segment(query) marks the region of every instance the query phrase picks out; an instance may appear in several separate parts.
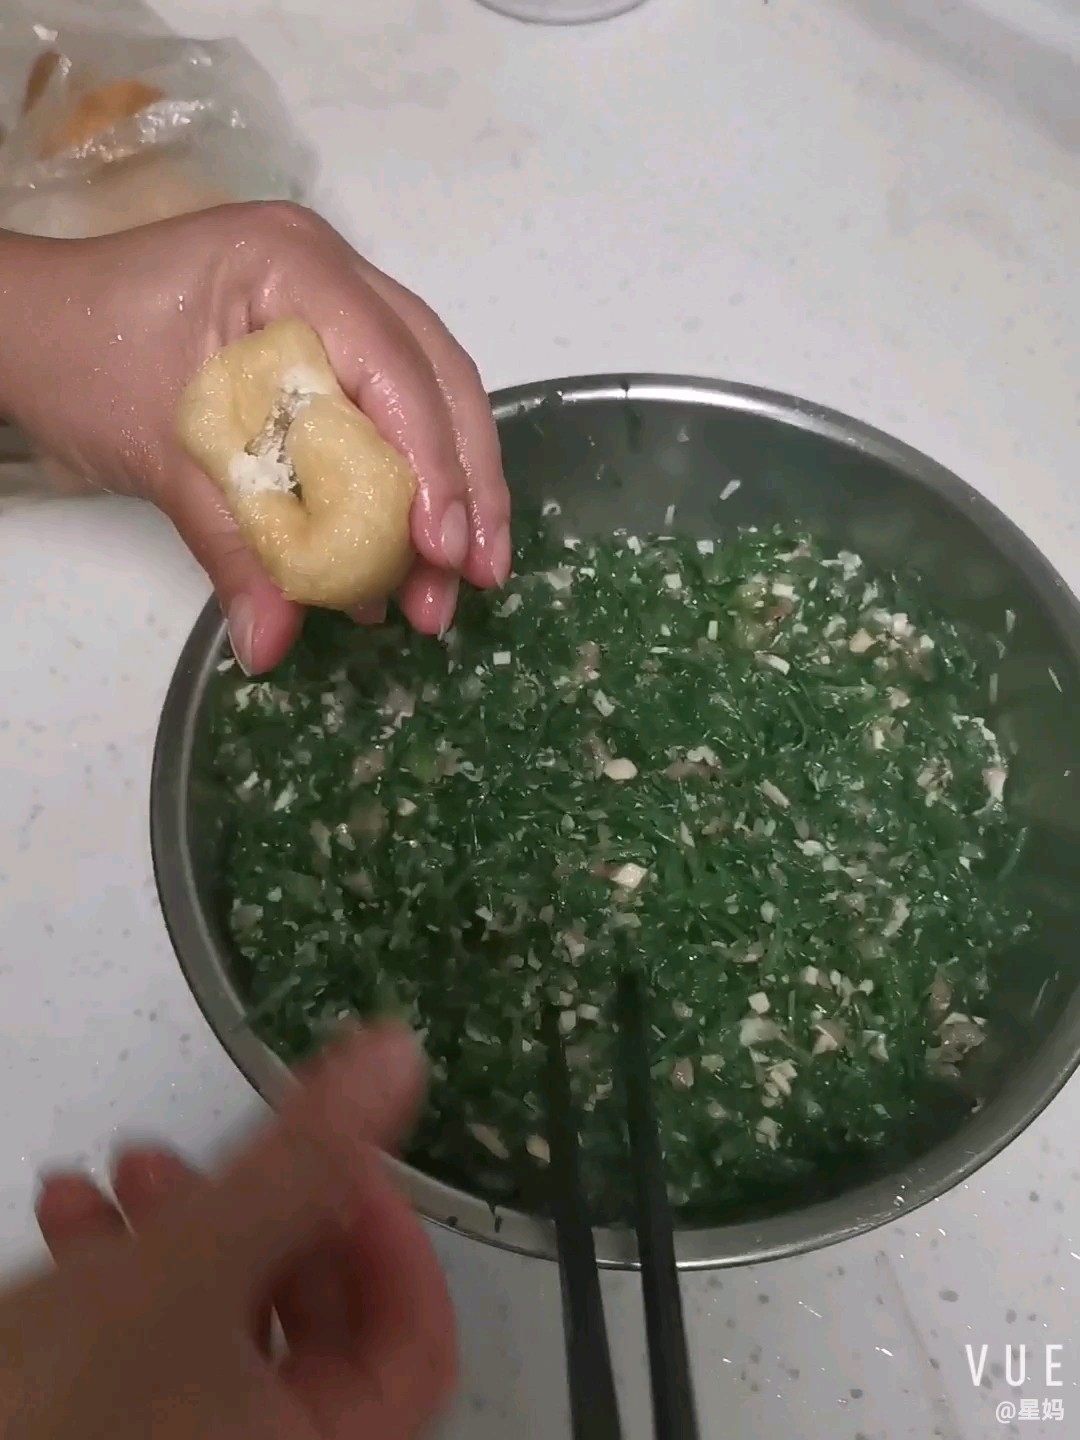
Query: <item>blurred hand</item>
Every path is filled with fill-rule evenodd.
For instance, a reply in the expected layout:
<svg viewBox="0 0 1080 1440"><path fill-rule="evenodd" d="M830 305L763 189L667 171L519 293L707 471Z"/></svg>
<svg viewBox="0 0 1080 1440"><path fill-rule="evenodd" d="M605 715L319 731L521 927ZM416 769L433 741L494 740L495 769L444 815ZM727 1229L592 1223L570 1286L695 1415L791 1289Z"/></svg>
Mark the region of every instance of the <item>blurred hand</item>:
<svg viewBox="0 0 1080 1440"><path fill-rule="evenodd" d="M0 411L19 422L44 451L83 484L145 496L162 508L206 570L225 611L238 659L251 674L277 664L299 632L300 612L279 593L241 538L215 485L184 453L174 435L178 394L211 353L278 318L296 314L319 334L343 389L411 463L419 482L411 523L418 560L398 599L416 628L435 634L450 624L460 575L479 587L502 584L510 570L509 505L490 405L474 364L424 302L366 262L330 226L303 208L277 202L228 206L91 240L55 241L5 234L0 241L0 321L5 339L0 362ZM356 618L375 622L383 614L378 607Z"/></svg>
<svg viewBox="0 0 1080 1440"><path fill-rule="evenodd" d="M318 1440L406 1440L419 1434L447 1398L454 1372L453 1319L447 1289L424 1229L392 1182L379 1151L399 1143L415 1112L422 1089L421 1065L409 1035L384 1027L345 1038L311 1069L301 1090L272 1125L216 1179L204 1179L168 1153L128 1152L114 1178L115 1205L81 1174L52 1176L43 1186L38 1218L58 1268L0 1295L0 1433L8 1440L194 1440ZM289 1342L285 1359L271 1360L267 1343L271 1303Z"/></svg>

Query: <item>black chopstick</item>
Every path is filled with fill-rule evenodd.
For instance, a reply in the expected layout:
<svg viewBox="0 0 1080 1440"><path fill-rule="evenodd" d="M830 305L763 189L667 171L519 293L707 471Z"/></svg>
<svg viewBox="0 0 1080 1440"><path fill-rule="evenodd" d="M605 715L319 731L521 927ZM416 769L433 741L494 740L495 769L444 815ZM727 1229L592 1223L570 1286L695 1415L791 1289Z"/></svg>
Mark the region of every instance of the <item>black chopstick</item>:
<svg viewBox="0 0 1080 1440"><path fill-rule="evenodd" d="M581 1183L577 1126L556 1009L548 1005L543 1016L542 1030L547 1056L547 1128L550 1157L551 1203L557 1238L569 1383L573 1440L621 1440L622 1435L590 1217Z"/></svg>
<svg viewBox="0 0 1080 1440"><path fill-rule="evenodd" d="M621 1034L622 1075L627 1100L627 1121L636 1203L636 1226L641 1267L649 1355L654 1427L657 1440L700 1440L689 1362L684 1319L675 1257L673 1231L654 1105L645 1018L645 1001L641 977L635 970L621 976L618 993L618 1015Z"/></svg>

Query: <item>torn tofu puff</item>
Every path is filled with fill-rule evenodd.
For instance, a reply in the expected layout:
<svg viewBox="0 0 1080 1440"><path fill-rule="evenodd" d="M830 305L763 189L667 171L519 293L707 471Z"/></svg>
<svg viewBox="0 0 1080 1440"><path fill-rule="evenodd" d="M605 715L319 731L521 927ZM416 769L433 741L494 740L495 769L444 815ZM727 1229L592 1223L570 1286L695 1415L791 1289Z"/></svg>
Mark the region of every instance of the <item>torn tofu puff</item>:
<svg viewBox="0 0 1080 1440"><path fill-rule="evenodd" d="M417 483L409 465L342 391L316 332L298 319L285 318L226 347L208 360L180 397L177 421L179 438L189 454L218 485L242 533L284 595L300 604L345 610L383 600L402 583L414 559L408 520Z"/></svg>

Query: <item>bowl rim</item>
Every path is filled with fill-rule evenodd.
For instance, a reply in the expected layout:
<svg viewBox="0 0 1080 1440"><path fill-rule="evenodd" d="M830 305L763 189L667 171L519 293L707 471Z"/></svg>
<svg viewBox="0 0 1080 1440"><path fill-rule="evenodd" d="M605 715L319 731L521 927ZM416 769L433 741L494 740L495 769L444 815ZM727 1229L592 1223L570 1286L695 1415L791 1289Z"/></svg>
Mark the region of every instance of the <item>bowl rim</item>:
<svg viewBox="0 0 1080 1440"><path fill-rule="evenodd" d="M911 1213L965 1181L1012 1142L1051 1102L1080 1063L1080 991L1070 999L1036 1052L1025 1061L1007 1094L998 1096L955 1133L894 1177L879 1179L833 1198L756 1222L677 1231L675 1256L680 1270L712 1269L786 1257L833 1245ZM164 922L182 971L211 1030L250 1085L269 1105L277 1106L293 1084L287 1066L246 1024L244 1007L229 977L226 956L198 899L188 837L188 804L195 728L205 689L228 641L218 602L208 601L181 650L163 705L152 758L149 823L153 868ZM1080 673L1080 602L1030 539L992 503L947 468L886 433L835 410L778 391L684 375L614 373L568 377L519 385L492 393L496 420L510 419L543 406L601 401L610 403L673 401L742 412L815 433L879 460L967 515L1036 595ZM548 1260L558 1259L553 1226L541 1217L491 1204L396 1160L393 1167L417 1210L431 1223L507 1251ZM594 1231L598 1264L606 1268L637 1269L636 1245L630 1231L601 1228Z"/></svg>

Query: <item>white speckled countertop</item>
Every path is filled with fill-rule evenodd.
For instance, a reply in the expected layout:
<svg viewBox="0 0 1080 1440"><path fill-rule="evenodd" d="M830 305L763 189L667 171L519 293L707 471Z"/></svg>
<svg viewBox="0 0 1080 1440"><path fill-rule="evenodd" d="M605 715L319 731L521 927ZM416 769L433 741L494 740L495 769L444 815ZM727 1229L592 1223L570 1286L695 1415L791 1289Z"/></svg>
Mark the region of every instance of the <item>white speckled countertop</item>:
<svg viewBox="0 0 1080 1440"><path fill-rule="evenodd" d="M363 250L431 300L475 354L491 387L552 375L613 369L697 372L793 390L877 423L950 465L1017 520L1075 588L1080 586L1080 292L1079 25L1073 0L651 0L638 12L596 28L541 30L510 23L466 0L236 0L224 22L210 0L164 0L159 9L177 29L238 34L277 77L323 162L317 202ZM178 650L206 595L205 581L154 512L107 500L5 505L0 517L2 827L0 854L0 1263L24 1259L37 1245L30 1210L36 1168L84 1156L98 1164L119 1135L163 1135L205 1158L252 1111L252 1096L204 1024L177 969L155 902L147 830L149 764L157 715ZM883 1440L1080 1435L1080 1080L1074 1080L1034 1127L969 1184L908 1220L821 1254L685 1282L706 1437ZM567 1434L555 1270L441 1237L461 1311L466 1374L452 1438L559 1440ZM634 1278L606 1280L631 1438L648 1435L643 1333ZM1001 1371L1006 1342L1028 1344L1029 1381L1010 1390ZM964 1345L990 1346L982 1388L970 1379ZM1065 1419L1027 1419L1023 1401L1060 1401ZM1058 1387L1046 1386L1045 1345L1062 1345ZM1012 1426L994 1418L1001 1401L1020 1410Z"/></svg>

